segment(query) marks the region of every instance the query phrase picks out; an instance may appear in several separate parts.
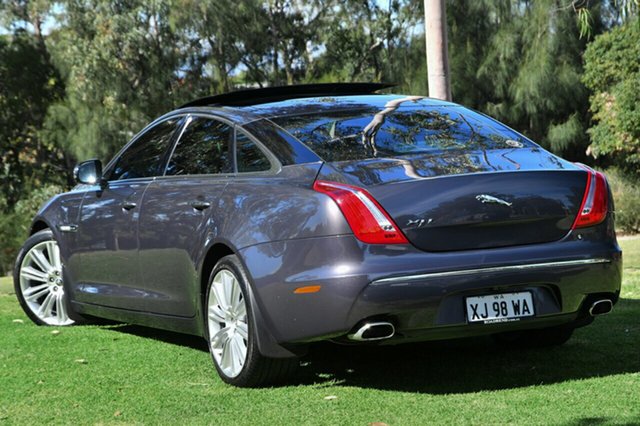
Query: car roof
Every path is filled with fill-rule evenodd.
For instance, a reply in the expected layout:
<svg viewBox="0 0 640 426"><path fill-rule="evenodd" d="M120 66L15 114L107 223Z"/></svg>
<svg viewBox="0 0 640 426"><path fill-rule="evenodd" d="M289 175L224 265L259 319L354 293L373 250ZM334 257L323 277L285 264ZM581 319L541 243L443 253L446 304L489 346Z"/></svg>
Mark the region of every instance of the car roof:
<svg viewBox="0 0 640 426"><path fill-rule="evenodd" d="M368 94L370 95L346 96L331 96L295 99L244 107L245 111L267 118L295 115L309 114L347 110L372 109L381 111L393 104L397 107L404 107L408 106L419 107L456 106L458 105L437 99L415 96L409 96L401 94Z"/></svg>
<svg viewBox="0 0 640 426"><path fill-rule="evenodd" d="M367 83L345 83L343 84L322 84L289 86L260 89L244 90L199 99L188 103L171 113L211 113L223 117L240 125L260 119L268 119L284 116L310 114L323 112L369 108L383 110L391 102L398 104L399 99L403 101L401 106L410 105L416 107L459 106L453 103L426 97L418 97L399 94L377 94L376 91L394 86L389 84Z"/></svg>
<svg viewBox="0 0 640 426"><path fill-rule="evenodd" d="M244 89L217 95L210 96L198 99L181 106L180 108L199 106L245 106L291 99L319 96L356 95L373 93L380 90L394 86L393 84L379 83L325 83L323 84L307 84L248 89Z"/></svg>

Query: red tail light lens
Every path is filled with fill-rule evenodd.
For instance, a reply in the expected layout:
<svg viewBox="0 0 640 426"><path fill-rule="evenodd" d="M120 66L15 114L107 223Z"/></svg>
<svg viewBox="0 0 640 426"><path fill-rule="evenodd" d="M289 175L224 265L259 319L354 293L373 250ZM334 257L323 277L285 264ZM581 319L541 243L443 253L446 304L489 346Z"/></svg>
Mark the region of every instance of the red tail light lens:
<svg viewBox="0 0 640 426"><path fill-rule="evenodd" d="M340 183L318 180L313 185L314 190L328 195L336 202L355 235L360 241L371 244L408 244L407 240L398 227L374 198L364 189Z"/></svg>
<svg viewBox="0 0 640 426"><path fill-rule="evenodd" d="M597 225L605 220L608 208L608 192L606 178L604 174L593 170L589 168L584 167L588 173L588 177L587 184L580 210L574 222L572 229L581 228Z"/></svg>

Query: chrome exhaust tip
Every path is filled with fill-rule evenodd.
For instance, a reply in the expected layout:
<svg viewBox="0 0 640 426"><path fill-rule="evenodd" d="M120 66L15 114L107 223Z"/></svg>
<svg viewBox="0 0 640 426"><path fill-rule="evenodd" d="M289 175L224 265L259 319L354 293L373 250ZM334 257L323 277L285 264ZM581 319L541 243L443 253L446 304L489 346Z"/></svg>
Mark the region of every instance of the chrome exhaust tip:
<svg viewBox="0 0 640 426"><path fill-rule="evenodd" d="M607 314L612 311L613 304L611 300L607 299L602 299L604 300L599 300L593 303L589 310L589 314L593 317Z"/></svg>
<svg viewBox="0 0 640 426"><path fill-rule="evenodd" d="M395 332L395 327L390 322L369 322L364 324L353 333L347 336L350 340L359 341L372 341L388 339L394 336Z"/></svg>

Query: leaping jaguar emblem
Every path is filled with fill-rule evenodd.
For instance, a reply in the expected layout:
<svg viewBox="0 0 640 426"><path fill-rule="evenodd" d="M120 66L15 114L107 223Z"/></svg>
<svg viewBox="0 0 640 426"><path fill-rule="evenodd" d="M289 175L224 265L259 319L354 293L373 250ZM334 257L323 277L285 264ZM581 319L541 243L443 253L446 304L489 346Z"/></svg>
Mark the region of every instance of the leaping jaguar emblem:
<svg viewBox="0 0 640 426"><path fill-rule="evenodd" d="M510 207L512 206L512 203L506 201L496 197L490 195L484 194L480 194L475 196L475 199L483 203L498 204Z"/></svg>

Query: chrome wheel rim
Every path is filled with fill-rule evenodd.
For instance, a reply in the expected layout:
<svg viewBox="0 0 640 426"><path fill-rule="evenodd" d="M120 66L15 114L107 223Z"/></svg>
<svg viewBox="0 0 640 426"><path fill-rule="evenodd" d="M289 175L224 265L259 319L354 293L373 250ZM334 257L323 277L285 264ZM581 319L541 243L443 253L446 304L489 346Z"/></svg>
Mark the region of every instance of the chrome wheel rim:
<svg viewBox="0 0 640 426"><path fill-rule="evenodd" d="M22 296L26 304L33 314L44 323L58 326L69 325L75 322L69 317L64 298L64 291L62 275L62 265L59 247L55 240L41 242L35 245L25 254L20 267L20 287Z"/></svg>
<svg viewBox="0 0 640 426"><path fill-rule="evenodd" d="M228 270L222 269L215 275L211 284L208 299L208 326L210 351L219 369L228 377L233 378L239 375L246 361L248 342L248 325L246 305L246 301L239 282L235 274Z"/></svg>

